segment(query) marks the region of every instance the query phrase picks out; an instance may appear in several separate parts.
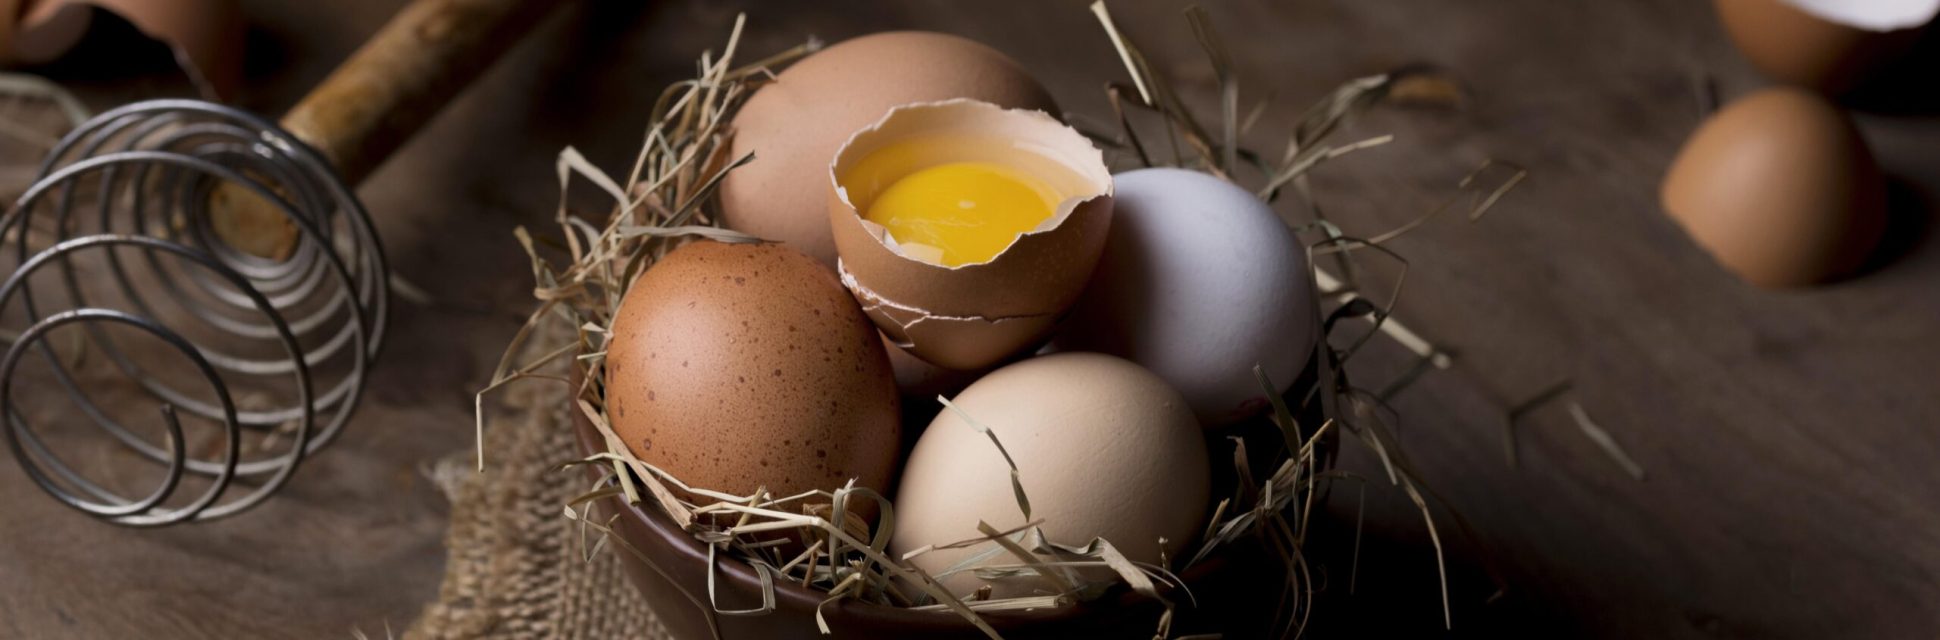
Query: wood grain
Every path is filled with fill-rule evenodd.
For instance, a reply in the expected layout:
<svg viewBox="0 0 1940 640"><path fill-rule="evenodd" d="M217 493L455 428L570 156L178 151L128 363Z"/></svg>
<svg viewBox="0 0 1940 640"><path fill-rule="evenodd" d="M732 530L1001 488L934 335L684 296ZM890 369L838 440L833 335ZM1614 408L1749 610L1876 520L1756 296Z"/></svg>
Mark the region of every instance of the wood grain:
<svg viewBox="0 0 1940 640"><path fill-rule="evenodd" d="M1475 534L1463 539L1442 513L1456 567L1455 635L1627 637L1930 637L1940 632L1940 441L1930 434L1940 423L1940 257L1917 224L1898 232L1903 253L1862 279L1796 294L1761 292L1732 281L1657 211L1659 174L1700 116L1699 78L1714 79L1727 99L1762 83L1729 47L1705 3L1667 0L1613 3L1239 0L1208 5L1240 69L1245 104L1272 95L1275 105L1247 140L1275 148L1299 109L1339 81L1412 63L1435 63L1465 85L1463 110L1380 109L1343 135L1396 134L1396 143L1324 166L1314 178L1331 218L1355 235L1385 232L1431 206L1475 164L1492 157L1531 168L1531 177L1480 223L1441 219L1393 242L1412 263L1398 317L1459 355L1456 370L1432 373L1394 399L1408 451ZM752 13L744 52L775 52L812 34L830 40L896 26L961 32L1013 54L1042 77L1065 109L1099 119L1110 114L1101 87L1125 76L1082 2L715 3L692 0L654 3L579 2L514 51L362 189L401 276L433 290L434 305L402 307L370 401L344 440L305 468L283 496L253 514L211 526L144 533L110 528L63 511L0 463L0 637L332 637L402 625L436 585L442 508L417 467L470 443L469 399L527 303L528 275L509 233L514 224L542 224L555 202L551 157L569 143L609 168L630 163L652 98L667 81L687 77L700 50L719 47L738 9ZM1373 487L1355 596L1332 564L1318 628L1367 634L1434 633L1442 623L1432 563L1417 515L1400 492ZM269 113L288 105L397 7L394 1L245 4L288 64L256 73L246 104ZM1212 76L1175 2L1120 2L1112 11L1195 106L1216 105ZM1940 120L1917 111L1860 117L1861 126L1917 211L1940 189ZM1578 400L1649 472L1634 482L1579 433L1559 404L1523 420L1519 467L1506 464L1500 437L1502 404L1572 379ZM1357 379L1373 384L1408 367L1404 351L1380 341L1355 363ZM109 102L150 85L92 81L90 98ZM1355 517L1354 493L1337 491L1329 511L1345 522ZM1349 535L1324 540L1331 559L1344 558ZM1509 590L1497 599L1484 567L1498 572Z"/></svg>
<svg viewBox="0 0 1940 640"><path fill-rule="evenodd" d="M505 48L533 26L553 2L542 0L420 0L407 5L283 119L283 126L322 151L348 182L358 182L462 88L499 57Z"/></svg>

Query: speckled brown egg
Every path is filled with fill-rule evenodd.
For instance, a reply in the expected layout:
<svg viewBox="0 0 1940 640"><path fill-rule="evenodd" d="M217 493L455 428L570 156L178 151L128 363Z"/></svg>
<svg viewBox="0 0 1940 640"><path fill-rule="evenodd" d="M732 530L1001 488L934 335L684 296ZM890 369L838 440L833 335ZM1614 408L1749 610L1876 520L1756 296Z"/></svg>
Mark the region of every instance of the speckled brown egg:
<svg viewBox="0 0 1940 640"><path fill-rule="evenodd" d="M628 291L615 318L606 358L607 412L615 431L636 456L692 486L745 496L762 486L779 495L840 488L847 480L886 493L898 463L900 418L895 380L879 334L835 276L807 255L777 244L731 244L703 241L677 248L644 273Z"/></svg>
<svg viewBox="0 0 1940 640"><path fill-rule="evenodd" d="M1859 269L1880 240L1886 223L1886 183L1874 158L1846 115L1821 97L1795 88L1762 90L1731 103L1707 120L1688 140L1667 173L1661 192L1663 207L1718 262L1748 282L1763 287L1794 287L1832 280Z"/></svg>
<svg viewBox="0 0 1940 640"><path fill-rule="evenodd" d="M733 121L732 158L754 153L754 160L727 175L719 189L722 220L733 229L789 244L832 268L837 255L825 206L829 166L836 151L856 131L880 119L893 106L966 97L1010 108L1041 110L1055 115L1058 109L1047 91L1019 64L995 49L962 37L938 33L905 31L873 34L844 41L794 63L750 97Z"/></svg>

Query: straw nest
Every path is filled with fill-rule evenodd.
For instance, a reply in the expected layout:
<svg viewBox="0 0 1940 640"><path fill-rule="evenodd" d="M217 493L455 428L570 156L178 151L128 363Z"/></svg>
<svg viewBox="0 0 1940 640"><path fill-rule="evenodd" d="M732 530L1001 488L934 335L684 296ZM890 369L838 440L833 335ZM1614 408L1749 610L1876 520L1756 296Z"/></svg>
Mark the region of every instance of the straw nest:
<svg viewBox="0 0 1940 640"><path fill-rule="evenodd" d="M567 147L556 163L562 192L575 176L601 189L617 204L603 216L587 219L560 205L552 235L515 232L531 259L538 305L509 346L489 385L479 396L481 434L485 397L508 383L532 379L574 382L575 405L605 438L607 451L564 465L596 465L609 473L563 511L588 531L611 531L590 513L593 501L611 496L654 505L718 554L745 560L769 577L827 590L829 603L845 597L893 606L952 611L996 638L978 612L1055 606L1097 594L1104 585L1084 582L1080 568L1107 567L1134 590L1165 604L1164 615L1154 621L1157 637L1169 637L1173 601L1192 597L1176 575L1241 537L1258 539L1285 563L1287 577L1278 622L1296 635L1308 616L1314 585L1303 549L1316 504L1333 482L1366 480L1329 466L1319 447L1323 439L1342 433L1378 456L1388 483L1401 489L1420 509L1439 558L1441 537L1422 487L1383 416L1391 414L1381 403L1396 385L1377 393L1349 384L1342 369L1376 333L1385 333L1421 355L1423 367L1448 367L1448 356L1387 319L1401 288L1377 296L1356 288L1350 262L1367 255L1407 264L1382 244L1412 229L1469 195L1468 217L1479 217L1523 176L1513 166L1485 165L1461 183L1455 195L1415 222L1373 238L1349 238L1318 213L1307 174L1330 159L1388 142L1389 136L1343 142L1331 139L1350 118L1387 99L1459 99L1459 90L1431 72L1400 72L1350 80L1301 113L1285 150L1274 156L1243 148L1237 142L1266 112L1264 104L1242 116L1229 57L1202 10L1187 11L1189 24L1211 60L1220 87L1217 128L1204 125L1113 22L1102 2L1091 7L1130 74L1131 86L1113 82L1106 91L1113 119L1105 123L1066 118L1104 148L1119 168L1179 165L1232 179L1241 169L1266 177L1255 191L1269 202L1291 194L1315 215L1296 229L1311 241L1309 263L1326 256L1348 279L1315 268L1324 329L1315 383L1276 396L1273 383L1255 369L1272 402L1271 417L1287 444L1270 469L1250 469L1240 441L1233 497L1216 503L1197 547L1163 567L1130 562L1103 539L1076 547L1051 543L1033 523L1007 532L984 525L981 536L951 546L993 544L1019 562L982 571L1036 573L1058 588L1059 595L1001 599L949 592L931 577L886 552L895 505L866 487L835 487L800 495L733 495L692 486L634 457L607 424L601 384L607 333L628 282L670 250L691 237L741 243L761 240L715 225L711 199L723 176L751 158L728 156L728 123L742 102L781 66L819 47L814 40L758 62L738 64L737 49L745 18L737 21L720 54L702 53L696 78L669 86L656 102L640 152L623 179L616 179ZM882 516L874 531L852 518L840 525L824 517L856 499L879 503ZM776 530L797 530L816 543L801 551L776 543ZM1311 404L1321 408L1322 424L1300 424L1294 417ZM608 534L588 550L610 543L627 553L640 553ZM1029 497L1013 473L1010 481L1022 507ZM490 456L479 439L481 469Z"/></svg>

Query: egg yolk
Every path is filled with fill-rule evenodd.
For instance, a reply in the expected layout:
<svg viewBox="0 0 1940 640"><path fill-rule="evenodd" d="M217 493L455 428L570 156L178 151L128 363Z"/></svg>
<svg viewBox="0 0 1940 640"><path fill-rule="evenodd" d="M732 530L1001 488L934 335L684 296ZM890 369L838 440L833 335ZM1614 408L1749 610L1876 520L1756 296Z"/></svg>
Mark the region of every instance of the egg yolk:
<svg viewBox="0 0 1940 640"><path fill-rule="evenodd" d="M900 178L879 194L868 207L865 218L885 227L897 243L926 245L940 252L940 265L949 267L986 262L1010 246L1019 235L1030 231L1052 216L1059 201L1056 193L1046 182L1001 164L981 162L955 162L926 168Z"/></svg>

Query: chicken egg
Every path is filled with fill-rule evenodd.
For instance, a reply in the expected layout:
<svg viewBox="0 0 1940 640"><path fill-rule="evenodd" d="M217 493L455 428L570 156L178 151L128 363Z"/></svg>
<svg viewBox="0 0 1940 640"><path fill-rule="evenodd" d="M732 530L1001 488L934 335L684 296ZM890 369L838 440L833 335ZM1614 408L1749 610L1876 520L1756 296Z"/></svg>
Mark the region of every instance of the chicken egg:
<svg viewBox="0 0 1940 640"><path fill-rule="evenodd" d="M613 429L639 459L663 469L690 486L742 496L764 486L777 497L813 490L833 491L853 478L857 485L885 492L896 468L900 449L900 412L890 365L877 332L832 274L806 255L778 244L732 244L704 241L683 245L652 266L629 288L613 323L606 358L606 407ZM873 503L858 501L866 509L873 515Z"/></svg>
<svg viewBox="0 0 1940 640"><path fill-rule="evenodd" d="M1200 421L1208 426L1225 425L1255 414L1268 404L1253 370L1259 364L1282 393L1304 369L1319 337L1313 283L1304 246L1275 212L1252 192L1207 173L1174 168L1150 168L1115 175L1114 215L1103 255L1084 294L1060 328L1052 347L1062 351L1096 351L1120 356L1148 368L1180 391Z"/></svg>
<svg viewBox="0 0 1940 640"><path fill-rule="evenodd" d="M1687 141L1666 174L1660 193L1664 210L1722 265L1751 284L1763 287L1791 287L1814 284L1848 274L1860 267L1880 240L1886 225L1886 186L1875 159L1846 115L1819 95L1797 89L1775 87L1733 101L1703 123Z"/></svg>
<svg viewBox="0 0 1940 640"><path fill-rule="evenodd" d="M1052 98L1016 61L985 45L953 35L923 32L887 32L850 39L799 60L753 94L734 118L731 158L753 153L755 160L729 173L718 189L722 218L726 226L768 239L784 242L832 267L837 256L826 213L826 172L830 159L852 133L881 118L892 106L967 97L1007 107L1056 112Z"/></svg>
<svg viewBox="0 0 1940 640"><path fill-rule="evenodd" d="M978 380L953 400L957 409L941 412L917 441L898 486L892 555L978 537L979 521L1004 531L1038 518L1049 541L1077 547L1102 537L1131 560L1155 565L1178 554L1203 525L1210 494L1209 463L1202 434L1183 398L1160 378L1130 362L1103 354L1069 353L1030 358L999 369ZM978 547L925 552L909 560L933 576L993 546L988 543ZM991 580L995 597L1011 597L1049 589L1033 575ZM971 421L988 428L1016 466L1032 512L1027 520L1012 489L1006 457ZM967 594L986 582L968 570L939 577L954 593ZM985 564L1015 564L1013 557L1000 553Z"/></svg>

